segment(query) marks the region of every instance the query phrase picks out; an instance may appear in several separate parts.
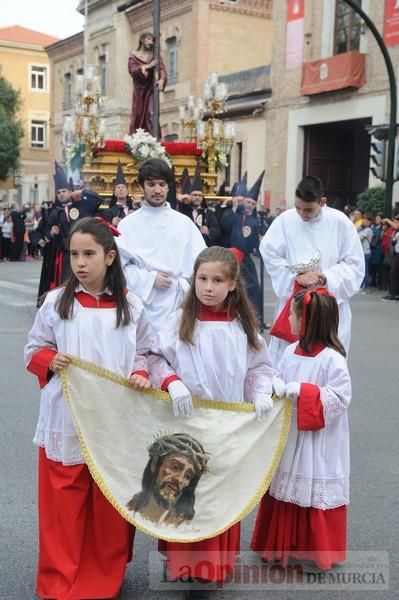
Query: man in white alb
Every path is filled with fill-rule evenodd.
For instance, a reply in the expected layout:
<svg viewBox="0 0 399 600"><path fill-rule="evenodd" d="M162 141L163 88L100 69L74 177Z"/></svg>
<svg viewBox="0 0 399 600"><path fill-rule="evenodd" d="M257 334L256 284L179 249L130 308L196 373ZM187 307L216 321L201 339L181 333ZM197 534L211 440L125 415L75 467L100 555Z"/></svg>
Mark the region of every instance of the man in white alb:
<svg viewBox="0 0 399 600"><path fill-rule="evenodd" d="M166 201L168 190L173 177L172 171L164 160L155 158L146 160L139 169L138 180L143 189L145 199L142 207L122 220L117 227L122 235L116 238L121 255L122 262L129 289L141 298L150 321L155 329L166 322L169 315L179 307L188 288L188 280L192 274L194 262L197 256L206 246L202 236L198 229L189 218L172 209Z"/></svg>
<svg viewBox="0 0 399 600"><path fill-rule="evenodd" d="M351 315L349 300L359 289L363 280L365 270L364 257L358 234L353 224L342 212L326 206L322 182L315 176L305 176L296 188L295 207L284 212L275 219L267 231L260 245L260 251L267 271L271 277L273 288L278 298L275 310L275 320L279 315L293 292L295 284L307 288L318 286L325 286L336 296L340 314L339 337L348 354L351 330ZM270 350L274 365L277 366L290 339L271 335Z"/></svg>

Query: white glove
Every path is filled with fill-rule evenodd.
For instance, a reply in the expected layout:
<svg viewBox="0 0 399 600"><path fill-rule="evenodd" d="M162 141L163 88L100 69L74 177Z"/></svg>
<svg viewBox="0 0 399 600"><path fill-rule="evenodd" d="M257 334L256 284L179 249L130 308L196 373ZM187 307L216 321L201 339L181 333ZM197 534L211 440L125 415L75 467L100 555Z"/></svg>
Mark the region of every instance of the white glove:
<svg viewBox="0 0 399 600"><path fill-rule="evenodd" d="M300 394L300 390L301 384L297 382L289 382L286 386L285 394L288 399L291 400L294 405L298 404L297 403L298 398Z"/></svg>
<svg viewBox="0 0 399 600"><path fill-rule="evenodd" d="M278 377L274 375L272 381L272 385L273 391L276 396L280 398L284 397L286 392L286 385L284 381Z"/></svg>
<svg viewBox="0 0 399 600"><path fill-rule="evenodd" d="M254 401L256 416L256 418L260 421L264 415L268 414L272 410L273 406L273 401L270 395L266 394L263 394L256 397Z"/></svg>
<svg viewBox="0 0 399 600"><path fill-rule="evenodd" d="M191 395L189 391L182 381L176 380L169 384L168 389L169 394L171 397L173 405L173 412L176 417L187 417L191 416L193 408L192 399Z"/></svg>

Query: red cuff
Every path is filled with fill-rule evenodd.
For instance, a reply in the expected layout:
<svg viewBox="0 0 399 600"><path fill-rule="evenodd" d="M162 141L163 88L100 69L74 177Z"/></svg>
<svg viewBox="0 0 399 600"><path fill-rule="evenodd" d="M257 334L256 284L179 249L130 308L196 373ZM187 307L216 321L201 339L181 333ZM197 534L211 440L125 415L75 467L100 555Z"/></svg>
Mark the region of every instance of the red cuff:
<svg viewBox="0 0 399 600"><path fill-rule="evenodd" d="M131 376L135 375L139 375L147 379L149 378L149 373L147 371L143 370L136 370L131 373Z"/></svg>
<svg viewBox="0 0 399 600"><path fill-rule="evenodd" d="M168 390L168 386L174 381L180 381L181 379L176 375L170 375L164 379L162 383L161 388L162 391L166 391Z"/></svg>
<svg viewBox="0 0 399 600"><path fill-rule="evenodd" d="M297 426L298 430L309 430L307 431L318 430L324 428L325 424L323 412L323 407L320 396L320 389L317 385L306 383L302 383L300 389L300 394L298 399L297 412Z"/></svg>
<svg viewBox="0 0 399 600"><path fill-rule="evenodd" d="M53 373L49 372L49 367L54 357L58 352L54 350L49 348L44 348L40 350L33 355L31 360L26 369L38 377L40 387L43 388L47 384L51 377L52 377Z"/></svg>

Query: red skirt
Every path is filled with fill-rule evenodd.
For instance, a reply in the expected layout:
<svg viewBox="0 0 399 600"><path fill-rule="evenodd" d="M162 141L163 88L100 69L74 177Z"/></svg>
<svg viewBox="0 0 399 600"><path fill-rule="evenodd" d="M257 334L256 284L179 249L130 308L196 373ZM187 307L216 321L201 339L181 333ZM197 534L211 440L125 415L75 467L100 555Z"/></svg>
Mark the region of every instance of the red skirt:
<svg viewBox="0 0 399 600"><path fill-rule="evenodd" d="M240 523L237 523L222 534L199 542L189 543L182 543L159 541L158 548L167 558L167 568L171 579L184 579L195 578L210 581L221 582L234 572L235 557L240 550Z"/></svg>
<svg viewBox="0 0 399 600"><path fill-rule="evenodd" d="M107 500L93 480L85 464L65 466L58 462L47 459L44 448L39 449L39 557L37 587L37 595L41 598L49 598L57 600L74 600L104 598L112 598L118 595L123 581L126 565L130 558L135 529L125 521Z"/></svg>
<svg viewBox="0 0 399 600"><path fill-rule="evenodd" d="M346 506L325 510L318 509L311 507L301 507L297 505L275 499L267 492L262 499L256 519L255 527L251 543L251 548L265 559L281 561L286 564L290 556L300 560L310 560L315 562L319 568L327 570L331 568L333 564L346 560Z"/></svg>

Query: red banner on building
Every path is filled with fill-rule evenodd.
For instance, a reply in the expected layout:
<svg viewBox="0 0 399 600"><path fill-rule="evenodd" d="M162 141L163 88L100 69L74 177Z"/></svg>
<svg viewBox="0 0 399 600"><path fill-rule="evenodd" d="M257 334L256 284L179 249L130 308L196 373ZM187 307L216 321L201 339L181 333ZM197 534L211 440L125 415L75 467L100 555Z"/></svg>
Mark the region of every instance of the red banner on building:
<svg viewBox="0 0 399 600"><path fill-rule="evenodd" d="M286 53L286 69L300 68L302 64L303 58L304 30L304 0L288 0L287 13Z"/></svg>
<svg viewBox="0 0 399 600"><path fill-rule="evenodd" d="M399 44L399 0L385 0L385 11L384 34L384 41L387 46L394 46Z"/></svg>
<svg viewBox="0 0 399 600"><path fill-rule="evenodd" d="M363 86L365 82L365 55L355 51L353 51L332 56L327 58L305 63L304 63L302 72L301 91L301 95L309 95L323 93L348 88L359 88Z"/></svg>

